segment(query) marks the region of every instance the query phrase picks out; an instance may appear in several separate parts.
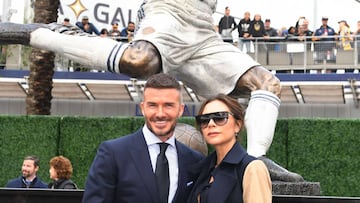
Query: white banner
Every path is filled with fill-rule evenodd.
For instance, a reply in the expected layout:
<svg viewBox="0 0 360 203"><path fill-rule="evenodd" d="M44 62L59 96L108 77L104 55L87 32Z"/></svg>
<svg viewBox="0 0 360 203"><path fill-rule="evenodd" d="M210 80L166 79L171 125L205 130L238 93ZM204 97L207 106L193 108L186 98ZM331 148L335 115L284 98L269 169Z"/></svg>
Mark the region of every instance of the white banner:
<svg viewBox="0 0 360 203"><path fill-rule="evenodd" d="M60 0L61 4L59 8L59 23L62 22L65 17L69 18L71 24L75 25L76 22L81 20L83 16L89 16L89 22L93 23L97 27L99 31L103 28L111 29L111 22L119 22L119 29L126 27L128 22L131 21L135 22L137 14L138 9L143 1L144 0L80 0Z"/></svg>

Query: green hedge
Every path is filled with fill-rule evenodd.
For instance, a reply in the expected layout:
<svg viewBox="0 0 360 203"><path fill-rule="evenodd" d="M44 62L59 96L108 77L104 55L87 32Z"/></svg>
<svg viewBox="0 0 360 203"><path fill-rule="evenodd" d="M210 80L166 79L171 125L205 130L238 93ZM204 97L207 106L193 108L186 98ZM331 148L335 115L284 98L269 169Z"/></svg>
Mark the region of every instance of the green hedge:
<svg viewBox="0 0 360 203"><path fill-rule="evenodd" d="M45 181L49 181L49 165L48 163L52 156L58 155L59 143L59 127L60 119L56 117L25 116L24 116L0 116L0 173L2 174L0 177L0 185L5 186L8 180L20 176L23 159L26 155L37 155L40 159L40 167L39 176Z"/></svg>
<svg viewBox="0 0 360 203"><path fill-rule="evenodd" d="M360 133L359 129L360 125L360 120L322 119L303 119L301 120L288 120L289 125L288 140L288 168L295 170L302 174L306 180L313 181L319 181L321 185L322 194L338 196L360 196L360 156L359 146Z"/></svg>
<svg viewBox="0 0 360 203"><path fill-rule="evenodd" d="M100 143L105 140L114 138L128 134L140 128L144 123L144 119L140 117L83 117L35 116L5 116L0 116L0 162L2 166L0 170L0 186L4 186L9 179L20 176L23 156L31 154L39 156L41 160L39 175L44 181L49 182L49 166L48 162L53 156L63 155L69 158L72 162L74 170L73 180L83 189L88 171ZM359 128L360 120L328 119L279 119L277 125L273 143L268 153L269 158L290 170L301 174L307 181L320 182L322 195L333 196L360 196L359 172L360 164L359 151L357 147L360 134ZM188 117L182 117L179 122L193 124L195 119ZM241 143L246 147L246 132L241 135Z"/></svg>
<svg viewBox="0 0 360 203"><path fill-rule="evenodd" d="M96 153L96 151L100 143L105 140L111 139L128 134L132 132L133 119L121 118L97 118L91 117L87 118L83 117L65 117L61 119L60 132L61 136L59 144L59 154L67 157L71 160L74 169L73 174L73 178L79 187L83 188L85 183L86 177L90 166Z"/></svg>

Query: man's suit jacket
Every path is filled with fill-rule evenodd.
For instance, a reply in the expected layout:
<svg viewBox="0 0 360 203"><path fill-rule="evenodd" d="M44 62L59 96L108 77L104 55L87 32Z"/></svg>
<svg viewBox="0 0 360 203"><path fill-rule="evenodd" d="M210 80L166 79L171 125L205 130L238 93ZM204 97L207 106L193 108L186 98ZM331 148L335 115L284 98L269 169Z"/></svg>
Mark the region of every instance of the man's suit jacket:
<svg viewBox="0 0 360 203"><path fill-rule="evenodd" d="M83 203L119 203L123 202L138 203L142 202L151 203L158 203L160 200L155 177L151 163L147 145L141 128L135 133L115 139L103 142L100 146L91 167L86 181L85 190L83 198ZM178 187L173 202L185 202L188 195L197 176L189 174L188 167L200 161L203 157L201 154L192 150L180 142L176 141L176 145L178 157L179 172L178 183Z"/></svg>

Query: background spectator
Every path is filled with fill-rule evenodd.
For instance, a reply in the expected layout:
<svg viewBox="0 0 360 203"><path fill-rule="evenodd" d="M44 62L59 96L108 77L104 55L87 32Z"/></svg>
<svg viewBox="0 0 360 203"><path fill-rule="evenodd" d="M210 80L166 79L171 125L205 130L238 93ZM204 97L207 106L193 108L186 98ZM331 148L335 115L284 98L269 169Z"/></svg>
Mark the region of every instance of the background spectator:
<svg viewBox="0 0 360 203"><path fill-rule="evenodd" d="M7 183L6 187L11 188L47 188L47 184L41 181L41 180L37 175L37 171L39 170L39 166L40 162L39 158L35 156L26 156L23 161L23 164L21 169L22 171L22 176L19 177L11 180Z"/></svg>
<svg viewBox="0 0 360 203"><path fill-rule="evenodd" d="M224 42L228 42L233 43L232 32L233 30L237 28L237 25L233 16L230 15L230 9L229 7L225 7L225 15L220 19L219 24L219 33L220 33L222 37Z"/></svg>
<svg viewBox="0 0 360 203"><path fill-rule="evenodd" d="M266 47L264 43L263 42L263 38L265 34L265 30L263 20L262 22L261 16L260 14L256 14L255 13L254 18L251 22L249 31L250 37L251 38L260 38L255 40L253 39L254 41L255 47L255 51L266 51Z"/></svg>
<svg viewBox="0 0 360 203"><path fill-rule="evenodd" d="M339 47L344 50L352 50L352 48L351 43L353 42L353 38L352 33L348 24L345 20L342 20L338 22L339 26L339 32L338 30L339 40Z"/></svg>
<svg viewBox="0 0 360 203"><path fill-rule="evenodd" d="M109 34L109 36L112 36L110 37L117 41L121 41L120 36L121 38L121 33L119 29L118 28L118 24L119 23L116 22L112 23L112 29L110 29Z"/></svg>
<svg viewBox="0 0 360 203"><path fill-rule="evenodd" d="M304 16L300 16L295 24L296 34L298 31L299 26L303 24L303 22L306 18Z"/></svg>
<svg viewBox="0 0 360 203"><path fill-rule="evenodd" d="M360 20L358 21L357 22L357 31L355 33L355 38L356 40L355 39L356 43L355 41L357 47L358 59L358 63L360 63Z"/></svg>
<svg viewBox="0 0 360 203"><path fill-rule="evenodd" d="M50 175L50 179L54 180L48 186L49 188L54 189L77 189L77 187L75 183L71 180L71 178L73 171L72 165L69 159L65 157L61 156L56 156L51 159L49 163L50 167L49 171Z"/></svg>
<svg viewBox="0 0 360 203"><path fill-rule="evenodd" d="M288 40L293 41L294 39L295 34L296 36L296 28L294 26L290 26L287 30L286 33L285 37L286 36Z"/></svg>
<svg viewBox="0 0 360 203"><path fill-rule="evenodd" d="M303 31L305 34L305 36L312 36L313 34L313 30L312 32L309 28L309 21L308 19L304 19L302 22L301 26L302 26Z"/></svg>
<svg viewBox="0 0 360 203"><path fill-rule="evenodd" d="M264 25L264 29L265 33L264 34L264 38L267 43L267 50L270 51L270 50L272 51L276 49L277 46L278 47L276 43L274 42L278 42L278 39L275 38L279 36L278 34L278 30L272 27L271 26L271 21L270 19L266 19ZM278 51L280 49L278 48L277 48Z"/></svg>
<svg viewBox="0 0 360 203"><path fill-rule="evenodd" d="M240 20L239 24L238 24L239 42L239 46L240 50L246 53L246 52L250 52L250 46L251 44L249 38L250 36L249 31L251 22L250 15L250 11L249 13L248 11L244 13L244 18ZM246 51L244 51L244 44L246 48Z"/></svg>
<svg viewBox="0 0 360 203"><path fill-rule="evenodd" d="M314 43L314 50L316 53L316 59L319 63L323 63L323 61L334 61L335 57L333 53L333 49L335 48L335 37L336 33L334 29L332 27L328 26L328 18L326 17L322 17L322 25L317 29L316 30L313 35L313 41L321 42L319 43ZM336 72L336 70L330 70L327 72Z"/></svg>
<svg viewBox="0 0 360 203"><path fill-rule="evenodd" d="M96 27L93 23L89 22L89 18L87 16L83 16L81 22L76 22L76 26L83 30L83 31L87 33L92 34L100 35L100 33Z"/></svg>
<svg viewBox="0 0 360 203"><path fill-rule="evenodd" d="M74 26L70 23L70 19L66 17L65 19L64 17L63 24L63 25L69 27Z"/></svg>
<svg viewBox="0 0 360 203"><path fill-rule="evenodd" d="M313 31L309 30L308 25L309 25L309 21L307 19L303 19L301 24L299 24L296 34L295 34L297 41L301 41L302 42L306 41L306 50L310 51L311 49L311 36L313 35Z"/></svg>
<svg viewBox="0 0 360 203"><path fill-rule="evenodd" d="M6 65L6 45L0 45L0 69L4 69Z"/></svg>
<svg viewBox="0 0 360 203"><path fill-rule="evenodd" d="M134 36L135 27L135 23L131 21L129 23L128 21L128 26L122 29L120 36L122 37L121 40L127 42L131 42Z"/></svg>
<svg viewBox="0 0 360 203"><path fill-rule="evenodd" d="M350 27L347 22L348 21L342 20L338 22L339 26L338 37L339 35L338 50L350 51L354 49L352 47L353 39L353 34L350 29ZM354 72L354 69L349 69L347 68L346 67L345 72Z"/></svg>
<svg viewBox="0 0 360 203"><path fill-rule="evenodd" d="M102 28L100 32L100 37L108 37L109 33L109 32L106 28Z"/></svg>

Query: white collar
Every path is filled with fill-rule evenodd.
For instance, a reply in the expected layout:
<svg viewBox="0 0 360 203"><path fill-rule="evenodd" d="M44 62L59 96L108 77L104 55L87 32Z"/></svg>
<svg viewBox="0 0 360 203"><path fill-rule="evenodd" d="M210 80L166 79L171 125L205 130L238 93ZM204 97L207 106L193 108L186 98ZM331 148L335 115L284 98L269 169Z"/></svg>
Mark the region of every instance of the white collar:
<svg viewBox="0 0 360 203"><path fill-rule="evenodd" d="M150 131L146 124L145 124L142 130L144 135L145 140L148 146L156 144L162 142L155 134ZM167 143L175 148L175 136L174 134L165 142Z"/></svg>

